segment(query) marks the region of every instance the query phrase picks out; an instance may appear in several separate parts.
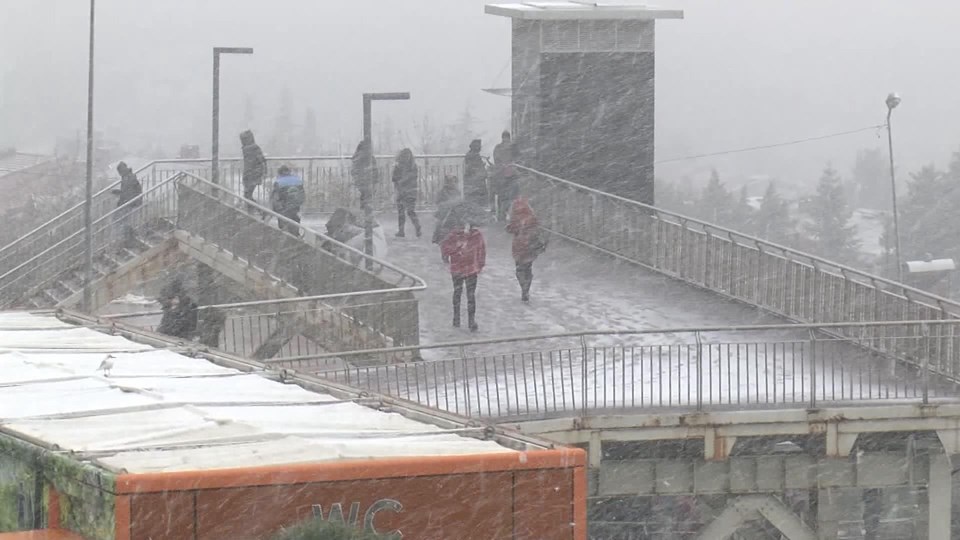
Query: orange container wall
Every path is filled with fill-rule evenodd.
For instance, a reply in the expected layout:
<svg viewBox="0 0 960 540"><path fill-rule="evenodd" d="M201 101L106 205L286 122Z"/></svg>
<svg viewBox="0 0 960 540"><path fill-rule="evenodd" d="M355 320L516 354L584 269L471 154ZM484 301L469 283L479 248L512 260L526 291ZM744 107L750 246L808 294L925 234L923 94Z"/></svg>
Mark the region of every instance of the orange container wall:
<svg viewBox="0 0 960 540"><path fill-rule="evenodd" d="M526 464L515 454L414 459L399 459L298 466L281 470L244 469L187 475L126 475L117 488L127 492L117 506L117 540L156 538L210 540L262 540L283 527L317 515L325 519L341 519L374 530L386 538L400 538L391 532L400 531L405 539L449 539L482 540L506 538L538 540L586 540L585 456L580 449L564 449L526 453Z"/></svg>

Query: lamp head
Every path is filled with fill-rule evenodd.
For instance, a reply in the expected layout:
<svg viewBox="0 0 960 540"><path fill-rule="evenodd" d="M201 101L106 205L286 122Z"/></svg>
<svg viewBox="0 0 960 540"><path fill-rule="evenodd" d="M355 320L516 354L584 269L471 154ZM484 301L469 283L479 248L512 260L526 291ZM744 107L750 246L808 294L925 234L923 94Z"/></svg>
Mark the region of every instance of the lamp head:
<svg viewBox="0 0 960 540"><path fill-rule="evenodd" d="M895 108L900 104L901 100L900 96L896 93L891 93L886 97L886 103L887 107L891 110Z"/></svg>

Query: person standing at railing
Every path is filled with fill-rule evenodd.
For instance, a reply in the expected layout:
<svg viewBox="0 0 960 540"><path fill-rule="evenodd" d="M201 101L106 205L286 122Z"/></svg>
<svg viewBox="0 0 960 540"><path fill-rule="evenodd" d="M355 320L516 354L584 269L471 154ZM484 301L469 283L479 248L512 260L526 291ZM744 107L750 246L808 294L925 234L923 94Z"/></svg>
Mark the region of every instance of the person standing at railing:
<svg viewBox="0 0 960 540"><path fill-rule="evenodd" d="M494 191L496 195L496 211L498 221L505 221L508 209L518 194L518 188L515 165L515 150L509 131L503 131L502 140L495 148L493 153L494 167Z"/></svg>
<svg viewBox="0 0 960 540"><path fill-rule="evenodd" d="M481 232L471 223L468 231L462 222L441 242L441 252L444 262L448 264L453 282L453 327L460 327L461 319L461 300L464 287L466 287L468 319L468 323L470 331L478 331L476 320L476 291L479 275L485 265L486 257L485 241Z"/></svg>
<svg viewBox="0 0 960 540"><path fill-rule="evenodd" d="M514 200L510 210L509 222L506 228L507 232L513 235L512 252L516 267L515 273L521 289L521 301L530 302L530 290L533 279L533 272L532 267L535 260L546 248L546 239L531 206L525 197L519 196Z"/></svg>
<svg viewBox="0 0 960 540"><path fill-rule="evenodd" d="M290 169L286 164L278 169L278 176L274 184L271 196L271 206L275 212L297 223L301 221L300 212L305 196L303 181L299 176L292 174ZM278 225L280 230L289 232L294 235L299 236L299 228L280 219Z"/></svg>
<svg viewBox="0 0 960 540"><path fill-rule="evenodd" d="M372 205L379 177L379 172L369 141L363 140L358 145L355 152L352 157L351 174L355 187L358 189L360 196L360 204L362 208L366 208Z"/></svg>
<svg viewBox="0 0 960 540"><path fill-rule="evenodd" d="M128 246L132 245L136 242L135 232L131 226L126 223L128 221L127 217L138 207L142 204L142 200L138 198L142 193L142 186L133 170L124 162L120 162L117 166L117 171L121 177L119 189L112 190L111 193L118 196L117 207L118 209L129 203L127 207L120 210L115 215L115 221L123 231L123 242Z"/></svg>
<svg viewBox="0 0 960 540"><path fill-rule="evenodd" d="M260 147L255 141L252 131L246 130L240 134L240 139L242 146L243 163L242 182L244 190L244 198L252 202L255 202L253 195L255 189L262 184L267 170L267 163L263 153Z"/></svg>
<svg viewBox="0 0 960 540"><path fill-rule="evenodd" d="M419 188L418 184L419 172L412 151L408 148L404 148L398 155L392 175L392 181L395 187L398 210L398 231L396 236L400 238L405 237L405 214L409 216L414 225L417 238L421 237L422 233L421 226L415 210Z"/></svg>
<svg viewBox="0 0 960 540"><path fill-rule="evenodd" d="M198 323L198 307L185 292L179 279L175 279L162 290L159 299L163 313L160 324L157 330L159 333L191 341L196 332Z"/></svg>
<svg viewBox="0 0 960 540"><path fill-rule="evenodd" d="M481 139L475 139L470 143L469 150L464 159L464 197L466 201L473 203L482 208L487 207L489 202L488 197L487 181L488 173L484 160L480 153L482 144Z"/></svg>

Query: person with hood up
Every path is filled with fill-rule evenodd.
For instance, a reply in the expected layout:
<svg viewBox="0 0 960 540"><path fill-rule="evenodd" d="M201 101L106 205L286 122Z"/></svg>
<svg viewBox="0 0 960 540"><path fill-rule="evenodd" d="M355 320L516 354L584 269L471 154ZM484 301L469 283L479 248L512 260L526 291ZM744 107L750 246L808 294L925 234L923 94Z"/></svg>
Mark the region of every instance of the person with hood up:
<svg viewBox="0 0 960 540"><path fill-rule="evenodd" d="M254 136L251 130L246 130L240 134L240 139L242 146L243 165L242 182L244 189L244 198L254 202L253 193L256 188L262 184L267 171L267 162L261 149L255 141Z"/></svg>
<svg viewBox="0 0 960 540"><path fill-rule="evenodd" d="M480 139L475 139L470 143L469 150L464 159L464 199L484 208L488 203L487 176L487 170L483 158L480 153L482 144Z"/></svg>
<svg viewBox="0 0 960 540"><path fill-rule="evenodd" d="M117 171L120 175L120 188L112 191L112 193L118 195L117 208L121 207L125 204L136 199L142 194L142 186L133 170L124 162L120 162L117 166ZM136 207L141 205L142 200L136 200L130 207Z"/></svg>
<svg viewBox="0 0 960 540"><path fill-rule="evenodd" d="M537 219L526 197L518 196L513 202L510 211L510 219L506 228L507 232L513 235L512 252L516 267L515 273L521 289L521 300L528 303L530 299L530 290L533 279L533 264L538 255L546 249L546 244Z"/></svg>
<svg viewBox="0 0 960 540"><path fill-rule="evenodd" d="M398 211L398 231L396 236L400 238L405 237L405 214L409 216L415 227L416 235L419 239L422 234L421 226L415 210L418 192L418 186L419 170L414 160L414 156L410 148L404 148L398 155L392 175L392 181L395 186Z"/></svg>
<svg viewBox="0 0 960 540"><path fill-rule="evenodd" d="M185 292L180 281L176 279L161 291L159 300L163 311L158 333L180 338L186 340L192 339L197 329L198 319L198 307Z"/></svg>
<svg viewBox="0 0 960 540"><path fill-rule="evenodd" d="M448 264L453 282L453 327L460 327L461 321L461 300L464 287L466 287L468 319L468 326L471 331L478 331L478 326L476 322L476 292L478 277L485 265L486 259L486 245L482 234L472 223L467 230L462 221L441 243L441 252L444 262Z"/></svg>
<svg viewBox="0 0 960 540"><path fill-rule="evenodd" d="M115 214L114 221L116 227L122 228L123 242L128 248L136 244L136 234L132 226L125 223L129 215L143 203L139 197L142 195L142 186L133 170L124 162L120 162L117 166L117 170L121 177L119 189L115 189L110 192L118 196L117 209L129 203L127 207Z"/></svg>
<svg viewBox="0 0 960 540"><path fill-rule="evenodd" d="M447 174L444 178L444 182L436 201L437 208L434 214L435 220L435 228L432 239L432 243L439 244L453 228L454 223L453 216L453 211L457 204L463 200L458 185L458 180L456 176Z"/></svg>
<svg viewBox="0 0 960 540"><path fill-rule="evenodd" d="M363 140L358 145L355 152L352 157L351 174L354 184L360 194L360 201L361 207L366 208L371 204L374 196L379 175L375 158L369 141Z"/></svg>
<svg viewBox="0 0 960 540"><path fill-rule="evenodd" d="M305 198L303 182L299 176L292 174L290 169L286 164L278 169L278 177L274 183L271 195L271 207L277 213L295 222L300 223L300 210ZM293 225L280 220L279 228L292 234L299 235L299 229Z"/></svg>
<svg viewBox="0 0 960 540"><path fill-rule="evenodd" d="M502 142L496 146L493 153L495 176L495 190L497 198L496 212L498 221L504 221L511 204L518 194L518 188L515 164L516 159L515 150L509 131L503 131L502 136Z"/></svg>

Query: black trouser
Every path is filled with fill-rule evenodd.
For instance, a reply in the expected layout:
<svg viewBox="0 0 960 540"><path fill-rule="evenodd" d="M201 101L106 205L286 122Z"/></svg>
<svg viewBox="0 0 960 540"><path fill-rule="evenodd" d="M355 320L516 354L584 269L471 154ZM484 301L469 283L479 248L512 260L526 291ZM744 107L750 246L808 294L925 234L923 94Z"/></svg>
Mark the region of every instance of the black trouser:
<svg viewBox="0 0 960 540"><path fill-rule="evenodd" d="M294 208L284 209L279 213L283 216L297 223L301 223L301 218L299 214L300 208L296 207ZM284 230L289 231L291 234L298 235L300 230L292 224L289 224L282 220L278 220L280 230Z"/></svg>
<svg viewBox="0 0 960 540"><path fill-rule="evenodd" d="M421 227L418 217L415 211L416 199L414 198L409 198L405 199L398 199L397 203L398 209L398 232L402 234L404 233L406 215L409 216L411 221L414 225L418 236L420 235Z"/></svg>
<svg viewBox="0 0 960 540"><path fill-rule="evenodd" d="M529 294L533 279L533 269L532 271L533 261L525 263L516 262L516 276L521 288L522 296L526 298Z"/></svg>
<svg viewBox="0 0 960 540"><path fill-rule="evenodd" d="M508 177L506 178L501 178L498 186L497 195L498 200L497 211L497 216L500 221L504 221L506 217L511 204L518 194L519 188L517 181L514 177Z"/></svg>
<svg viewBox="0 0 960 540"><path fill-rule="evenodd" d="M461 309L461 299L465 283L466 285L467 307L469 324L471 324L475 321L476 303L475 293L477 288L478 274L468 276L452 276L454 288L453 295L454 323L459 326Z"/></svg>

